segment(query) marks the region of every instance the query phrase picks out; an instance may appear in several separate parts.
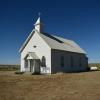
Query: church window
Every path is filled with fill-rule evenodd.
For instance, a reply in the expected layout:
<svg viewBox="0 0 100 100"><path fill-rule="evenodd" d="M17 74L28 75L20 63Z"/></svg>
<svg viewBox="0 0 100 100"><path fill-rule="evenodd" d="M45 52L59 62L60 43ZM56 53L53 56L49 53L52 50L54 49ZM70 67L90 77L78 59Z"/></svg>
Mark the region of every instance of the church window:
<svg viewBox="0 0 100 100"><path fill-rule="evenodd" d="M81 68L82 65L81 60L81 56L79 59L79 65Z"/></svg>
<svg viewBox="0 0 100 100"><path fill-rule="evenodd" d="M25 68L28 68L28 60L26 60L24 61L25 65Z"/></svg>
<svg viewBox="0 0 100 100"><path fill-rule="evenodd" d="M42 56L41 62L41 66L44 67L46 67L46 60L45 56Z"/></svg>
<svg viewBox="0 0 100 100"><path fill-rule="evenodd" d="M71 57L71 66L72 68L74 64L74 60L72 56Z"/></svg>
<svg viewBox="0 0 100 100"><path fill-rule="evenodd" d="M61 56L61 67L64 67L64 56Z"/></svg>

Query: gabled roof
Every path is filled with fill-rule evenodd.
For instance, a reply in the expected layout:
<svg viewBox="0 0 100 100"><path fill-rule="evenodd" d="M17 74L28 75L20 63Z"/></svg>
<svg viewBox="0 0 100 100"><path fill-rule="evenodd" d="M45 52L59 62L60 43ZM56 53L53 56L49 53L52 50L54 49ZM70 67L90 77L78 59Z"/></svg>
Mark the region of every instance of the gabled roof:
<svg viewBox="0 0 100 100"><path fill-rule="evenodd" d="M48 34L49 33L39 33L37 32L44 40L51 48L52 49L54 49L66 51L73 52L86 54L86 52L81 48L80 47L80 46L73 41L71 40L65 39L61 37L56 36ZM33 35L34 34L34 30L33 30L27 39L24 43L19 51L21 52L25 47Z"/></svg>
<svg viewBox="0 0 100 100"><path fill-rule="evenodd" d="M73 41L68 39L64 39L64 38L52 35L48 35L50 34L46 35L48 34L46 33L41 34L43 33L40 34L41 36L47 43L52 49L54 49L66 51L73 52L86 54L86 52L77 44Z"/></svg>
<svg viewBox="0 0 100 100"><path fill-rule="evenodd" d="M39 17L34 25L36 25L41 24L41 20L40 17Z"/></svg>
<svg viewBox="0 0 100 100"><path fill-rule="evenodd" d="M34 28L31 33L30 33L28 37L19 50L19 52L22 52L25 47L33 35L35 31L34 32Z"/></svg>

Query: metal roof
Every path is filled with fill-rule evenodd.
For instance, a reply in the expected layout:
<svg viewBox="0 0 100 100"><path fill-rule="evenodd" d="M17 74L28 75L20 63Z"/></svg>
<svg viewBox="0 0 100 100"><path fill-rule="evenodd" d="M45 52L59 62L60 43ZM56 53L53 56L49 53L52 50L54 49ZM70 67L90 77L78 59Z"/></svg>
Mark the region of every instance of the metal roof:
<svg viewBox="0 0 100 100"><path fill-rule="evenodd" d="M86 52L77 44L73 41L68 39L64 39L64 38L52 35L51 35L47 33L39 33L37 32L48 45L53 49L62 50L72 52L81 53L86 54ZM21 52L25 47L35 32L34 31L36 30L33 30L30 34L28 38L26 40L22 46L19 51Z"/></svg>
<svg viewBox="0 0 100 100"><path fill-rule="evenodd" d="M56 36L47 34L48 33L45 33L41 34L43 33L40 34L42 38L46 41L49 46L53 49L61 50L73 52L86 54L86 52L77 44L73 41L71 40L65 39L61 37Z"/></svg>

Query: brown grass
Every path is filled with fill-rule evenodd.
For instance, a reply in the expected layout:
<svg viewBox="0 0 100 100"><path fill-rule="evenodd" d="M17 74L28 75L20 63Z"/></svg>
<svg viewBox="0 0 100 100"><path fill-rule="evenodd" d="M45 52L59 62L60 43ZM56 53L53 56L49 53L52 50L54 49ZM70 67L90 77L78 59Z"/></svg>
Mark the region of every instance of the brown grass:
<svg viewBox="0 0 100 100"><path fill-rule="evenodd" d="M23 74L25 75L15 75L14 72L10 71L8 72L0 71L0 100L99 100L100 98L100 73L99 71L93 72L75 73L64 74L44 75L39 75L35 76L29 75Z"/></svg>

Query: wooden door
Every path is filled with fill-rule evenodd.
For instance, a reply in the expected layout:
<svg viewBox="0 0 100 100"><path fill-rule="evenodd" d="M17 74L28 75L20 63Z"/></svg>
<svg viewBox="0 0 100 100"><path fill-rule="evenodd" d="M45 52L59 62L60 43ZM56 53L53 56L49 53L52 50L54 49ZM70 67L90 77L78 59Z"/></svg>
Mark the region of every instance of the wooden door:
<svg viewBox="0 0 100 100"><path fill-rule="evenodd" d="M34 66L35 70L33 71L40 73L40 60L38 59L37 58L34 62Z"/></svg>

